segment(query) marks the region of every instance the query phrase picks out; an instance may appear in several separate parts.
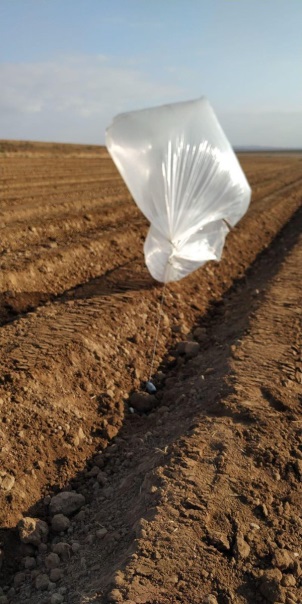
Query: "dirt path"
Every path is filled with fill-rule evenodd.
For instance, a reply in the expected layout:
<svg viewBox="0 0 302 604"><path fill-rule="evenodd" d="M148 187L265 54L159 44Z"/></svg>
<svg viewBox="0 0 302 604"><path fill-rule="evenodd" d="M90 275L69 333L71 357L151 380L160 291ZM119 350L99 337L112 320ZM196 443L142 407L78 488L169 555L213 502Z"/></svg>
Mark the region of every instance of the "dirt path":
<svg viewBox="0 0 302 604"><path fill-rule="evenodd" d="M241 158L254 190L254 199L248 215L229 237L221 264L210 264L181 283L169 287L156 363L162 372L157 373L158 395L138 404L149 404L149 413L131 413L126 400L147 376L161 291L149 277L142 262L141 247L146 227L105 154L91 166L91 150L58 153L61 172L55 178L53 153L39 150L35 159L37 184L29 177L29 192L15 185L24 178L24 165L33 155L5 151L7 189L1 209L9 225L2 269L1 390L1 441L2 481L11 488L0 490L3 551L2 581L8 601L43 602L183 602L234 603L275 602L300 602L301 506L299 511L299 480L301 476L301 427L298 411L301 400L301 242L299 238L302 223L299 164L300 156L245 156ZM14 527L21 516L39 516L50 522L48 503L56 488L65 487L72 478L71 487L86 498L86 505L72 518L67 533L49 535L48 545L21 545ZM45 181L75 187L78 204L71 202L62 215L59 198L52 200L45 188ZM59 270L36 271L44 238L58 246L45 247L42 266L55 266ZM84 219L86 200L97 182L93 213ZM61 541L66 542L56 562L44 561ZM12 191L12 170L17 158L21 170ZM46 204L44 213L33 191L38 188ZM7 580L12 569L19 570L12 589ZM29 241L33 216L38 224L31 245ZM111 174L111 191L105 192L104 175ZM99 196L108 209L105 213L98 211ZM271 243L279 229L290 219L283 232ZM24 569L26 555L35 567ZM40 589L39 578L45 574L47 583ZM26 264L16 260L28 251ZM46 155L49 171L43 176ZM9 212L9 203L15 203L14 213Z"/></svg>

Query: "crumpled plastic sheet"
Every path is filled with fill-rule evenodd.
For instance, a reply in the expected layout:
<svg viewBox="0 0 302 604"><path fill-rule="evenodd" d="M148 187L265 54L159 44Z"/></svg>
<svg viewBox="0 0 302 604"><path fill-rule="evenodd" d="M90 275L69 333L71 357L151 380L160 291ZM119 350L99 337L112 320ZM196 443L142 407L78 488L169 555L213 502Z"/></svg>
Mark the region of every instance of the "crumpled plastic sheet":
<svg viewBox="0 0 302 604"><path fill-rule="evenodd" d="M107 148L138 206L151 224L144 246L145 260L152 277L161 282L178 281L210 260L220 260L226 236L246 212L250 202L251 190L234 152L208 100L204 97L196 100L125 113L116 117L106 132Z"/></svg>

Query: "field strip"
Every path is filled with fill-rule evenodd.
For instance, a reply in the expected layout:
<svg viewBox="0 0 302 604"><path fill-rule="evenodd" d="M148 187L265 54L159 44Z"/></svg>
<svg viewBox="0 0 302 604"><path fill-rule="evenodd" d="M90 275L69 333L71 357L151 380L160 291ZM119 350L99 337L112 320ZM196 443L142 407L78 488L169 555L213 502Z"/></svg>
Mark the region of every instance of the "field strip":
<svg viewBox="0 0 302 604"><path fill-rule="evenodd" d="M130 219L131 229L124 232L134 243L126 247L126 256L122 246L118 250L115 232L120 240L119 229L124 226L125 216L116 221L110 219L108 207L108 219L109 238L103 233L102 222L98 227L95 223L89 224L90 231L78 235L79 242L74 243L67 231L65 235L67 247L64 246L64 238L53 244L49 244L41 249L34 244L28 248L25 252L19 249L18 253L20 257L18 268L10 267L10 258L14 259L14 247L7 255L6 265L4 259L0 285L0 291L12 290L24 292L25 311L28 304L28 292L33 292L36 302L39 298L45 302L45 293L51 297L55 294L60 294L77 285L95 278L110 269L110 255L112 259L112 266L121 265L124 260L130 260L132 246L134 255L138 255L141 244L136 229L145 222L136 209L134 215L137 222L134 230L135 223L131 217L131 203L129 202ZM249 238L250 229L255 228L252 220L256 220L257 230L266 228L268 238L265 245L269 243L270 239L301 203L300 196L296 196L296 192L299 188L302 179L300 178L294 182L285 186L259 201L253 203L247 215L239 226L230 237L236 239L238 232L246 233L245 237ZM69 262L73 263L72 254L79 264L78 272L70 278ZM118 218L125 205L122 201L116 210ZM293 195L287 199L287 207L283 202L285 194ZM279 206L283 218L279 222L279 210L274 206ZM110 230L114 240L112 246L110 242ZM16 307L22 311L22 305L16 303ZM106 236L110 247L106 249ZM104 227L107 221L104 215ZM264 236L259 232L260 239ZM129 208L127 202L124 208ZM72 231L73 238L76 236ZM3 316L7 316L7 311Z"/></svg>
<svg viewBox="0 0 302 604"><path fill-rule="evenodd" d="M148 447L151 437L144 439L144 454L140 451L140 476L143 487L136 498L141 501L140 518L136 525L136 556L125 562L121 553L122 582L115 559L107 560L108 566L115 563L116 583L111 583L112 601L134 600L147 595L169 603L169 572L176 574L173 584L182 583L177 595L184 602L196 602L200 596L200 576L204 596L213 591L213 573L218 594L229 594L229 577L235 564L237 594L243 593L243 584L249 594L249 602L256 601L263 583L263 567L268 573L275 563L262 563L259 551L265 550L266 543L276 539L279 546L301 554L299 543L301 508L297 447L302 442L300 423L302 386L301 357L302 329L302 291L299 269L302 265L302 235L271 275L263 262L264 272L252 273L247 284L242 284L224 301L216 320L207 323L210 346L178 372L173 372L174 385L163 392L162 402L166 410L159 428L149 422L148 433L161 440L162 457L159 461L154 454L157 442ZM108 507L116 510L116 521L118 525L118 507L113 502L125 499L126 494L117 474L111 484L113 496L106 500ZM276 587L281 599L299 596L299 579L290 586L285 582ZM94 503L89 521L106 524L105 513ZM280 517L280 504L290 500L290 518L285 514ZM95 572L95 588L100 595L104 585ZM131 510L135 504L134 499L128 503L129 531L133 520ZM293 369L290 378L283 364L288 357ZM248 544L246 553L236 550L241 539ZM87 602L93 601L91 583L87 584ZM214 371L202 381L201 377L210 365ZM259 532L249 539L253 525L259 526ZM224 310L230 310L227 325L223 320ZM255 291L259 287L260 299L255 303ZM104 560L100 551L100 569ZM104 596L99 598L100 604L106 601ZM104 583L109 582L104 571ZM247 573L246 562L247 554L249 564ZM135 470L132 479L135 483Z"/></svg>
<svg viewBox="0 0 302 604"><path fill-rule="evenodd" d="M239 158L253 189L253 201L247 214L227 238L221 263L210 262L180 282L167 285L154 366L155 397L143 391L149 372L163 286L152 279L144 263L143 243L148 225L129 195L105 150L90 150L73 146L0 143L1 182L6 188L0 206L0 372L0 583L10 588L9 576L17 570L14 586L14 600L39 604L53 594L35 589L37 575L56 576L55 593L62 587L67 604L90 602L138 602L194 604L212 592L219 604L254 604L268 593L274 573L276 602L297 603L302 576L298 562L280 572L273 553L286 548L302 559L298 481L302 477L300 420L302 368L301 291L302 155L242 154ZM87 500L78 517L71 515L69 529L60 535L51 530L42 548L20 542L15 526L22 516L41 517L50 525L49 500L58 491L73 488ZM45 561L56 541L64 540L71 555L52 574Z"/></svg>
<svg viewBox="0 0 302 604"><path fill-rule="evenodd" d="M117 270L117 279L112 271L103 283L97 281L81 288L77 288L66 297L38 309L0 329L0 371L2 378L0 385L1 411L6 419L2 433L2 450L0 458L4 468L10 466L16 477L16 495L10 502L1 497L1 524L12 526L21 511L38 501L47 484L63 486L68 478L92 455L96 447L106 447L122 426L125 412L125 401L133 388L140 388L141 379L147 379L161 291L159 287L150 287L150 277L140 260ZM167 291L164 322L161 330L156 358L156 366L160 365L171 346L181 338L181 328L187 331L206 313L210 303L219 298L242 272L242 263L246 261L246 270L256 255L254 244L252 250L245 240L246 249L241 243L241 257L237 253L238 240L233 249L229 246L225 259L213 272L209 265L202 272L202 278L196 279L196 273L187 279L185 291L182 284L171 285ZM302 212L301 208L259 260L260 264L268 262L270 272L275 265L274 256L280 249L282 259L296 242L301 230ZM30 429L33 456L37 455L36 446L45 461L38 474L25 474L30 461L27 443ZM68 462L63 471L56 464L57 458L66 458ZM25 477L26 488L22 486L22 499L18 495L18 489ZM40 448L41 434L47 446L44 450ZM74 447L81 429L81 445ZM126 288L120 293L119 284L124 282ZM134 281L136 289L126 285ZM27 416L33 418L29 427Z"/></svg>
<svg viewBox="0 0 302 604"><path fill-rule="evenodd" d="M78 476L72 485L89 500L80 519L72 519L73 533L64 537L65 542L78 544L80 553L60 562L62 577L60 584L67 591L69 604L137 602L157 602L171 604L175 601L192 604L211 593L237 604L256 602L267 588L279 551L300 554L300 511L298 447L302 443L300 423L301 395L302 291L299 277L302 260L301 210L266 252L262 254L246 274L198 324L205 333L198 356L185 358L177 347L175 351L176 365L165 370L164 385L160 390L159 405L148 418L129 414L115 441L105 452L102 473L106 478L106 484L96 489L92 473L93 459L85 474ZM282 601L298 602L300 567L292 565L293 582L279 581L274 588ZM29 573L15 602L21 603L23 593L30 593L31 604L39 604L41 593L33 589ZM107 529L99 547L98 534L99 527Z"/></svg>

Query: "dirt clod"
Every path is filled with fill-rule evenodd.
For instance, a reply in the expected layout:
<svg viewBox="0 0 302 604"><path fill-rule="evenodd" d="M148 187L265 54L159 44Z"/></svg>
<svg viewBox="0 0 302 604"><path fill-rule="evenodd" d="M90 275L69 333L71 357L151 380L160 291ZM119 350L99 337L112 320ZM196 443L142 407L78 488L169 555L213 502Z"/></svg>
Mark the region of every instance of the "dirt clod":
<svg viewBox="0 0 302 604"><path fill-rule="evenodd" d="M68 517L62 514L55 514L52 519L51 523L51 527L54 532L58 532L58 533L66 531L69 527L70 525L70 521Z"/></svg>
<svg viewBox="0 0 302 604"><path fill-rule="evenodd" d="M73 491L69 492L62 492L52 498L49 507L50 513L54 515L61 514L68 517L81 508L85 503L85 498L82 494Z"/></svg>
<svg viewBox="0 0 302 604"><path fill-rule="evenodd" d="M250 553L250 547L249 545L244 538L243 534L238 534L236 537L234 552L237 557L242 558L244 559L248 557Z"/></svg>
<svg viewBox="0 0 302 604"><path fill-rule="evenodd" d="M209 594L202 600L202 604L218 604L218 602L217 598L213 594Z"/></svg>
<svg viewBox="0 0 302 604"><path fill-rule="evenodd" d="M15 477L11 475L3 473L5 474L2 477L0 473L0 489L1 489L6 492L7 492L11 491L14 486L15 482Z"/></svg>
<svg viewBox="0 0 302 604"><path fill-rule="evenodd" d="M34 569L36 566L36 562L35 558L30 556L26 556L23 560L23 564L25 569L30 570Z"/></svg>
<svg viewBox="0 0 302 604"><path fill-rule="evenodd" d="M104 537L108 532L106 528L101 528L96 531L96 535L99 539L103 539Z"/></svg>
<svg viewBox="0 0 302 604"><path fill-rule="evenodd" d="M45 559L45 564L47 569L57 568L60 564L60 559L57 553L51 552Z"/></svg>
<svg viewBox="0 0 302 604"><path fill-rule="evenodd" d="M294 587L296 584L296 580L294 576L295 575L289 574L285 574L282 579L281 584L286 587Z"/></svg>
<svg viewBox="0 0 302 604"><path fill-rule="evenodd" d="M14 578L14 586L17 587L18 587L23 584L26 578L26 574L24 572L20 572L16 574Z"/></svg>
<svg viewBox="0 0 302 604"><path fill-rule="evenodd" d="M52 582L56 583L61 580L63 576L63 572L61 569L57 568L52 568L50 571L49 577Z"/></svg>
<svg viewBox="0 0 302 604"><path fill-rule="evenodd" d="M48 589L49 583L49 579L48 575L44 573L37 575L35 581L35 586L37 590L39 590L43 591L47 589Z"/></svg>
<svg viewBox="0 0 302 604"><path fill-rule="evenodd" d="M221 551L225 551L225 552L230 550L230 542L228 538L225 534L215 531L214 531L209 534L209 539L211 543Z"/></svg>
<svg viewBox="0 0 302 604"><path fill-rule="evenodd" d="M46 522L38 518L25 517L19 521L18 526L19 533L21 542L25 544L31 544L35 546L40 546L41 542L46 540L49 531L48 526Z"/></svg>
<svg viewBox="0 0 302 604"><path fill-rule="evenodd" d="M51 595L50 604L62 604L64 601L64 596L58 593L55 593Z"/></svg>
<svg viewBox="0 0 302 604"><path fill-rule="evenodd" d="M156 405L157 401L154 396L144 392L136 392L131 395L130 399L129 404L132 408L141 413L146 413L151 411Z"/></svg>
<svg viewBox="0 0 302 604"><path fill-rule="evenodd" d="M283 591L280 585L282 578L282 573L277 569L270 569L263 572L260 583L260 590L262 595L270 602L275 603L283 600Z"/></svg>
<svg viewBox="0 0 302 604"><path fill-rule="evenodd" d="M274 553L274 565L282 571L283 571L287 570L293 566L294 560L292 553L288 550L284 548L285 549L277 549Z"/></svg>

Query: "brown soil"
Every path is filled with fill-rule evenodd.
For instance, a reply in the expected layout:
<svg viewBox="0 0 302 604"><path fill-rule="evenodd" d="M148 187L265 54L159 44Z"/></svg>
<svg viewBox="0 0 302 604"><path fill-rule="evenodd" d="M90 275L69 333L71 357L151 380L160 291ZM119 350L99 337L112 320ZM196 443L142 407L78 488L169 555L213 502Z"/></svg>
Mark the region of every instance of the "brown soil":
<svg viewBox="0 0 302 604"><path fill-rule="evenodd" d="M141 397L146 412L131 411L138 401L132 395L148 377L163 286L152 281L143 263L142 246L147 226L103 148L4 142L0 143L0 207L1 227L0 321L0 509L2 556L0 602L63 602L74 604L89 602L244 604L276 602L301 603L301 534L302 424L301 420L302 384L302 287L300 278L302 254L301 154L246 154L239 157L253 190L253 200L248 214L228 237L222 261L204 267L181 282L167 286L155 367L156 396ZM24 516L39 517L51 523L49 500L60 488L84 494L87 502L62 535L50 532L46 545L22 545L15 525ZM63 576L39 590L36 576L51 575L46 556L62 541L67 542L68 559L59 559ZM26 556L34 560L34 568L24 568Z"/></svg>

